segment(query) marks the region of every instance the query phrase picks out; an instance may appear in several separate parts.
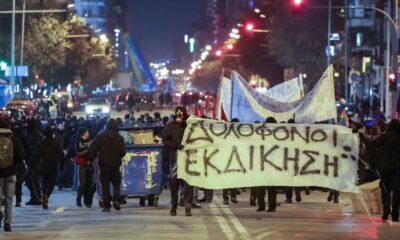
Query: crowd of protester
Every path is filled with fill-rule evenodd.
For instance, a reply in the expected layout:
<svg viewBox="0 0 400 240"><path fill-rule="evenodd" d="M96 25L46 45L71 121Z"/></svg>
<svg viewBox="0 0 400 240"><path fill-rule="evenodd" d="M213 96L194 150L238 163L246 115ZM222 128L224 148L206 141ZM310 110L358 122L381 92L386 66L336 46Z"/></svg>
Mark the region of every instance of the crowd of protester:
<svg viewBox="0 0 400 240"><path fill-rule="evenodd" d="M4 219L4 231L11 231L11 221L14 193L16 197L15 207L22 207L22 189L25 181L30 193L30 199L25 205L41 205L44 209L48 209L53 189L57 186L59 190L70 188L77 191L76 206L91 208L96 187L94 176L93 159L97 157L100 170L99 179L102 187L104 212L111 212L111 203L116 210L120 210L122 201L120 196L121 176L120 167L126 151L124 141L117 128L135 125L158 125L164 127L162 131L155 133L161 138L164 145L162 153L163 184L171 186L171 216L176 216L178 206L185 207L185 216L192 216L191 208L201 208L200 203L211 203L213 199L213 190L194 187L177 178L177 152L185 147L181 144L188 114L184 107L177 107L174 115L162 117L158 112L151 116L147 113L135 118L128 113L124 118L111 119L99 118L87 119L70 116L62 118L44 120L39 118L0 119L0 141L2 145L0 156L0 190L5 210L0 212L0 222ZM380 185L382 193L383 213L382 219L387 220L390 214L393 221L399 221L400 187L400 148L396 147L400 140L400 124L398 120L392 120L388 125L382 122L364 123L351 121L349 127L353 129L354 134L360 134L361 144L360 153L359 184L381 179ZM280 191L286 195L285 203L291 204L294 190L296 202L302 202L301 191L309 195L310 188L274 187L267 186L250 188L249 204L257 207L256 211L275 212L278 206L277 195ZM223 189L223 204L238 203L237 195L247 189ZM327 201L339 202L339 191L328 190ZM264 123L271 124L278 123L273 117L267 117ZM113 187L113 195L108 192L111 183ZM204 193L203 198L199 199L199 193L202 189ZM268 208L266 208L265 198L268 194ZM149 195L149 205L153 205L153 201ZM139 202L144 207L144 197ZM239 123L239 118L231 121ZM294 124L294 119L287 122ZM389 198L393 192L392 200Z"/></svg>

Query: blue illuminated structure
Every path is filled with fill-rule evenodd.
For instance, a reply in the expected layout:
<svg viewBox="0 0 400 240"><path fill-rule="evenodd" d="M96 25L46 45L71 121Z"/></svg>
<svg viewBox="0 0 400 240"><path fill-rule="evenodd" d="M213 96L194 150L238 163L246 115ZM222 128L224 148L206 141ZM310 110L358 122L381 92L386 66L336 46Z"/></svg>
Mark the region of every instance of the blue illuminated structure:
<svg viewBox="0 0 400 240"><path fill-rule="evenodd" d="M133 86L141 91L155 91L157 84L149 68L147 63L141 53L134 40L127 34L124 35L126 45L127 53L129 57L133 71Z"/></svg>

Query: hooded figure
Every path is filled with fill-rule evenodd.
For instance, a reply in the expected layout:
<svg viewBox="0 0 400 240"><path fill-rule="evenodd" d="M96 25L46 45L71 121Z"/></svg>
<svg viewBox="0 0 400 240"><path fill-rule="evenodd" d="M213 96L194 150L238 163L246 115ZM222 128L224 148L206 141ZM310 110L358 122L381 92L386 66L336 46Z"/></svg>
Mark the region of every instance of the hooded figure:
<svg viewBox="0 0 400 240"><path fill-rule="evenodd" d="M181 182L184 186L183 191L185 208L186 212L186 216L191 216L191 209L193 201L193 187L188 185L186 182L180 179L177 179L177 151L182 150L184 146L181 144L185 128L186 128L186 120L188 117L185 107L178 106L175 111L175 117L174 121L167 124L165 128L163 136L162 141L165 147L169 154L170 168L171 197L172 206L170 212L170 216L175 216L178 203L178 192Z"/></svg>
<svg viewBox="0 0 400 240"><path fill-rule="evenodd" d="M123 137L118 132L118 126L116 120L110 119L107 124L105 131L100 132L96 137L90 147L90 158L97 158L100 169L100 180L102 187L104 207L103 212L110 212L111 205L110 203L111 199L109 186L111 182L113 185L113 202L115 210L120 210L120 206L119 202L121 178L120 167L122 163L122 159L125 155L126 151Z"/></svg>

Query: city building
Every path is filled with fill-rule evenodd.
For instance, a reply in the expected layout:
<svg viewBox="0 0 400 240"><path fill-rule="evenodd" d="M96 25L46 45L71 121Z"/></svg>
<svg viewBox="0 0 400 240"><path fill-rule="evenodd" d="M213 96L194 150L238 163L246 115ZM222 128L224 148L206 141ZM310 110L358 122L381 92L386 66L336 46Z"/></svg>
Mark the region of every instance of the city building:
<svg viewBox="0 0 400 240"><path fill-rule="evenodd" d="M74 4L75 10L77 14L78 15L84 18L89 26L96 32L100 33L104 33L105 31L106 20L107 14L107 1L105 0L74 0Z"/></svg>

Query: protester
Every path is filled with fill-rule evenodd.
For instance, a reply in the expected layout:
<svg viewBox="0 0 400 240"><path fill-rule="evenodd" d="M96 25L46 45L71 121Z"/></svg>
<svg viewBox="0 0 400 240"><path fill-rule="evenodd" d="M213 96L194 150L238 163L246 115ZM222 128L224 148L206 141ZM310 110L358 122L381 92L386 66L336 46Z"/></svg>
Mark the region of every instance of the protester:
<svg viewBox="0 0 400 240"><path fill-rule="evenodd" d="M48 201L56 183L58 169L62 169L64 162L64 153L61 146L54 137L54 132L49 126L44 129L43 133L45 138L40 142L35 151L33 155L33 163L38 165L39 167L42 179L42 194L43 196L42 201L42 205L43 209L48 209Z"/></svg>
<svg viewBox="0 0 400 240"><path fill-rule="evenodd" d="M369 147L381 146L381 153L376 162L376 167L381 177L380 185L381 191L381 198L383 206L383 211L382 220L386 221L391 213L392 221L399 222L400 193L400 149L399 145L400 139L400 121L393 119L389 124L388 130L385 133L374 139L370 139L362 133L360 135L361 140ZM389 199L392 193L392 201Z"/></svg>
<svg viewBox="0 0 400 240"><path fill-rule="evenodd" d="M98 134L94 140L90 147L90 158L98 158L98 162L100 169L100 179L102 190L104 207L103 212L110 212L111 208L110 186L110 182L113 187L113 205L116 210L120 210L121 209L119 201L120 197L121 176L120 167L122 163L122 159L125 155L126 151L123 137L118 132L118 126L116 120L110 119L107 124L105 131Z"/></svg>
<svg viewBox="0 0 400 240"><path fill-rule="evenodd" d="M4 216L4 232L10 232L12 231L11 227L12 217L13 199L15 191L16 176L17 166L21 164L25 156L24 149L21 141L18 137L14 135L10 129L10 122L6 119L1 119L0 122L0 188L0 202L4 201L4 213L3 215L2 206L3 204L0 204L0 225Z"/></svg>
<svg viewBox="0 0 400 240"><path fill-rule="evenodd" d="M268 203L269 207L266 211L269 212L275 212L276 210L277 202L277 191L276 187L270 186L268 187L258 187L257 190L257 199L258 207L257 211L265 211L265 201L264 197L265 199L266 189L268 192ZM276 119L272 117L268 117L264 123L268 123L272 124L277 123Z"/></svg>
<svg viewBox="0 0 400 240"><path fill-rule="evenodd" d="M192 216L191 210L193 202L193 187L188 184L183 180L177 178L177 151L182 149L185 147L181 144L186 124L186 120L188 116L185 108L181 106L178 106L175 111L176 119L172 122L168 123L165 127L163 138L163 143L169 152L170 170L171 197L172 206L170 212L171 217L176 215L178 203L178 193L180 184L184 185L183 186L183 190L185 211L186 216Z"/></svg>
<svg viewBox="0 0 400 240"><path fill-rule="evenodd" d="M89 153L89 144L90 146L89 132L86 128L82 127L78 131L79 140L77 141L76 148L76 162L78 166L79 185L77 195L76 204L78 207L82 207L82 201L81 203L82 196L84 199L84 203L86 207L91 208L92 202L92 191L93 180L92 182L93 176L93 169L90 162Z"/></svg>

